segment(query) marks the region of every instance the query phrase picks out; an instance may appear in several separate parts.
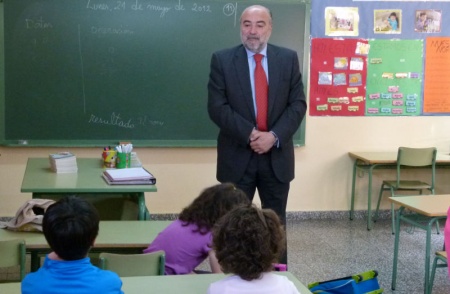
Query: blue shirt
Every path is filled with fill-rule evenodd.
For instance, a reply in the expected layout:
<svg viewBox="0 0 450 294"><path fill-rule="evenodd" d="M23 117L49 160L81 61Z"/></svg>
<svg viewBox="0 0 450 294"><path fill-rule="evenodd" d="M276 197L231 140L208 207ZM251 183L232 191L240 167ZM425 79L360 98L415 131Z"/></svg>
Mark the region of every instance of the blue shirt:
<svg viewBox="0 0 450 294"><path fill-rule="evenodd" d="M398 28L397 20L393 20L389 18L388 21L391 27L391 31L392 30L396 31Z"/></svg>
<svg viewBox="0 0 450 294"><path fill-rule="evenodd" d="M79 260L69 261L50 260L47 255L43 265L38 271L30 273L23 279L21 286L22 294L67 294L71 293L76 294L123 294L121 289L122 282L117 274L111 271L103 270L91 264L90 259L87 257Z"/></svg>

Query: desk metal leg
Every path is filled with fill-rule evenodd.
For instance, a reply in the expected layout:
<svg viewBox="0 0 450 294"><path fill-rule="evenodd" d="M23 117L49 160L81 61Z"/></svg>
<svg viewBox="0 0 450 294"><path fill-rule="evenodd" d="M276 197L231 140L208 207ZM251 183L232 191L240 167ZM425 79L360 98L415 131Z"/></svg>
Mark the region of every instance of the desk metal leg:
<svg viewBox="0 0 450 294"><path fill-rule="evenodd" d="M376 166L374 165L372 166L370 166L368 174L368 201L367 220L367 230L371 230L372 226L371 216L371 209L372 199L371 201L372 195L372 180L373 168Z"/></svg>
<svg viewBox="0 0 450 294"><path fill-rule="evenodd" d="M148 213L145 202L145 193L143 192L141 192L137 194L138 200L139 211L138 215L138 219L141 220L145 220L147 216Z"/></svg>
<svg viewBox="0 0 450 294"><path fill-rule="evenodd" d="M395 234L394 249L393 268L392 272L392 276L391 289L395 291L397 275L398 255L399 244L400 230L400 216L404 209L404 207L400 207L397 212L397 216L395 222L396 229L394 230L398 233Z"/></svg>
<svg viewBox="0 0 450 294"><path fill-rule="evenodd" d="M355 194L356 176L357 164L357 160L355 160L353 167L352 185L351 200L350 218L350 220L353 220L354 216L354 208Z"/></svg>
<svg viewBox="0 0 450 294"><path fill-rule="evenodd" d="M432 228L435 222L437 222L439 218L432 218L428 223L426 229L426 240L425 261L425 272L424 293L426 294L431 293L430 282L430 258L431 242L431 238Z"/></svg>
<svg viewBox="0 0 450 294"><path fill-rule="evenodd" d="M371 205L372 203L372 181L373 169L377 167L378 166L377 164L364 166L364 168L358 164L358 160L355 160L353 167L352 183L351 202L350 216L350 220L353 220L354 216L354 208L356 183L356 179L357 169L359 168L365 172L367 169L368 175L368 198L367 219L367 229L371 231L372 225Z"/></svg>
<svg viewBox="0 0 450 294"><path fill-rule="evenodd" d="M34 251L33 250L30 254L31 256L30 271L33 272L37 271L40 267L40 258L38 252Z"/></svg>

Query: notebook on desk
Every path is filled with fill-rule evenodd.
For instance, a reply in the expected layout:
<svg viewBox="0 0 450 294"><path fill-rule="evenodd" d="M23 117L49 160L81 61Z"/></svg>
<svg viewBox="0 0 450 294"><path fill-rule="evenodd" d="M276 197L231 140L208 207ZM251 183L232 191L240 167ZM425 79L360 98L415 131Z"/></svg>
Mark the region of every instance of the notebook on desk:
<svg viewBox="0 0 450 294"><path fill-rule="evenodd" d="M111 185L152 185L156 183L155 177L148 171L141 167L134 168L116 169L105 170L102 175L102 176L107 183Z"/></svg>

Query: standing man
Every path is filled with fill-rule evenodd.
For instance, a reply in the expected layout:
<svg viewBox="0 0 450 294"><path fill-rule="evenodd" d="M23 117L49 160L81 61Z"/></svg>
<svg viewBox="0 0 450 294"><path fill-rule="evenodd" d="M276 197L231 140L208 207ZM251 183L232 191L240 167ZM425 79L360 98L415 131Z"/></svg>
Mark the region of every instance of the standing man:
<svg viewBox="0 0 450 294"><path fill-rule="evenodd" d="M263 208L274 209L285 225L286 208L290 182L294 177L294 155L293 138L307 110L297 53L289 49L267 44L273 28L271 12L264 6L254 5L245 9L241 16L240 25L242 45L216 52L212 55L208 88L208 110L210 118L220 129L218 140L217 179L221 182L232 182L246 193L251 201L257 188ZM286 254L279 262L287 263Z"/></svg>

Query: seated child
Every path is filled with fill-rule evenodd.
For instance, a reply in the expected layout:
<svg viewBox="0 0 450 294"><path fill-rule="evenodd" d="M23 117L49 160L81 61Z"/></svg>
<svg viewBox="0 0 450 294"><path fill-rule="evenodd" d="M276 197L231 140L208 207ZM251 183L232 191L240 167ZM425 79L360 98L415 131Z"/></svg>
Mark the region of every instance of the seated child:
<svg viewBox="0 0 450 294"><path fill-rule="evenodd" d="M160 233L144 252L147 253L160 250L164 250L166 259L165 270L166 275L173 275L194 273L195 268L208 257L211 271L215 273L221 272L220 267L217 262L212 246L212 238L211 229L219 218L238 205L245 204L249 205L249 201L245 193L230 183L223 183L207 188L188 206L182 210L178 219L173 222L165 229Z"/></svg>
<svg viewBox="0 0 450 294"><path fill-rule="evenodd" d="M36 294L44 293L49 294L55 293L62 294L69 293L86 294L90 293L111 294L123 293L121 290L122 282L117 274L110 271L102 270L91 264L90 259L87 255L98 234L99 228L99 216L97 210L88 202L76 196L68 196L49 206L43 217L43 232L52 252L47 255L43 265L38 271L28 274L23 280L21 285L23 294L31 293Z"/></svg>
<svg viewBox="0 0 450 294"><path fill-rule="evenodd" d="M231 211L222 218L213 229L213 246L219 263L224 273L231 273L232 275L211 284L208 289L208 294L223 294L227 293L238 294L242 293L269 294L292 294L299 293L294 284L287 278L273 272L273 263L277 261L285 246L285 233L279 218L274 211L267 209L260 209L254 206L241 206Z"/></svg>

